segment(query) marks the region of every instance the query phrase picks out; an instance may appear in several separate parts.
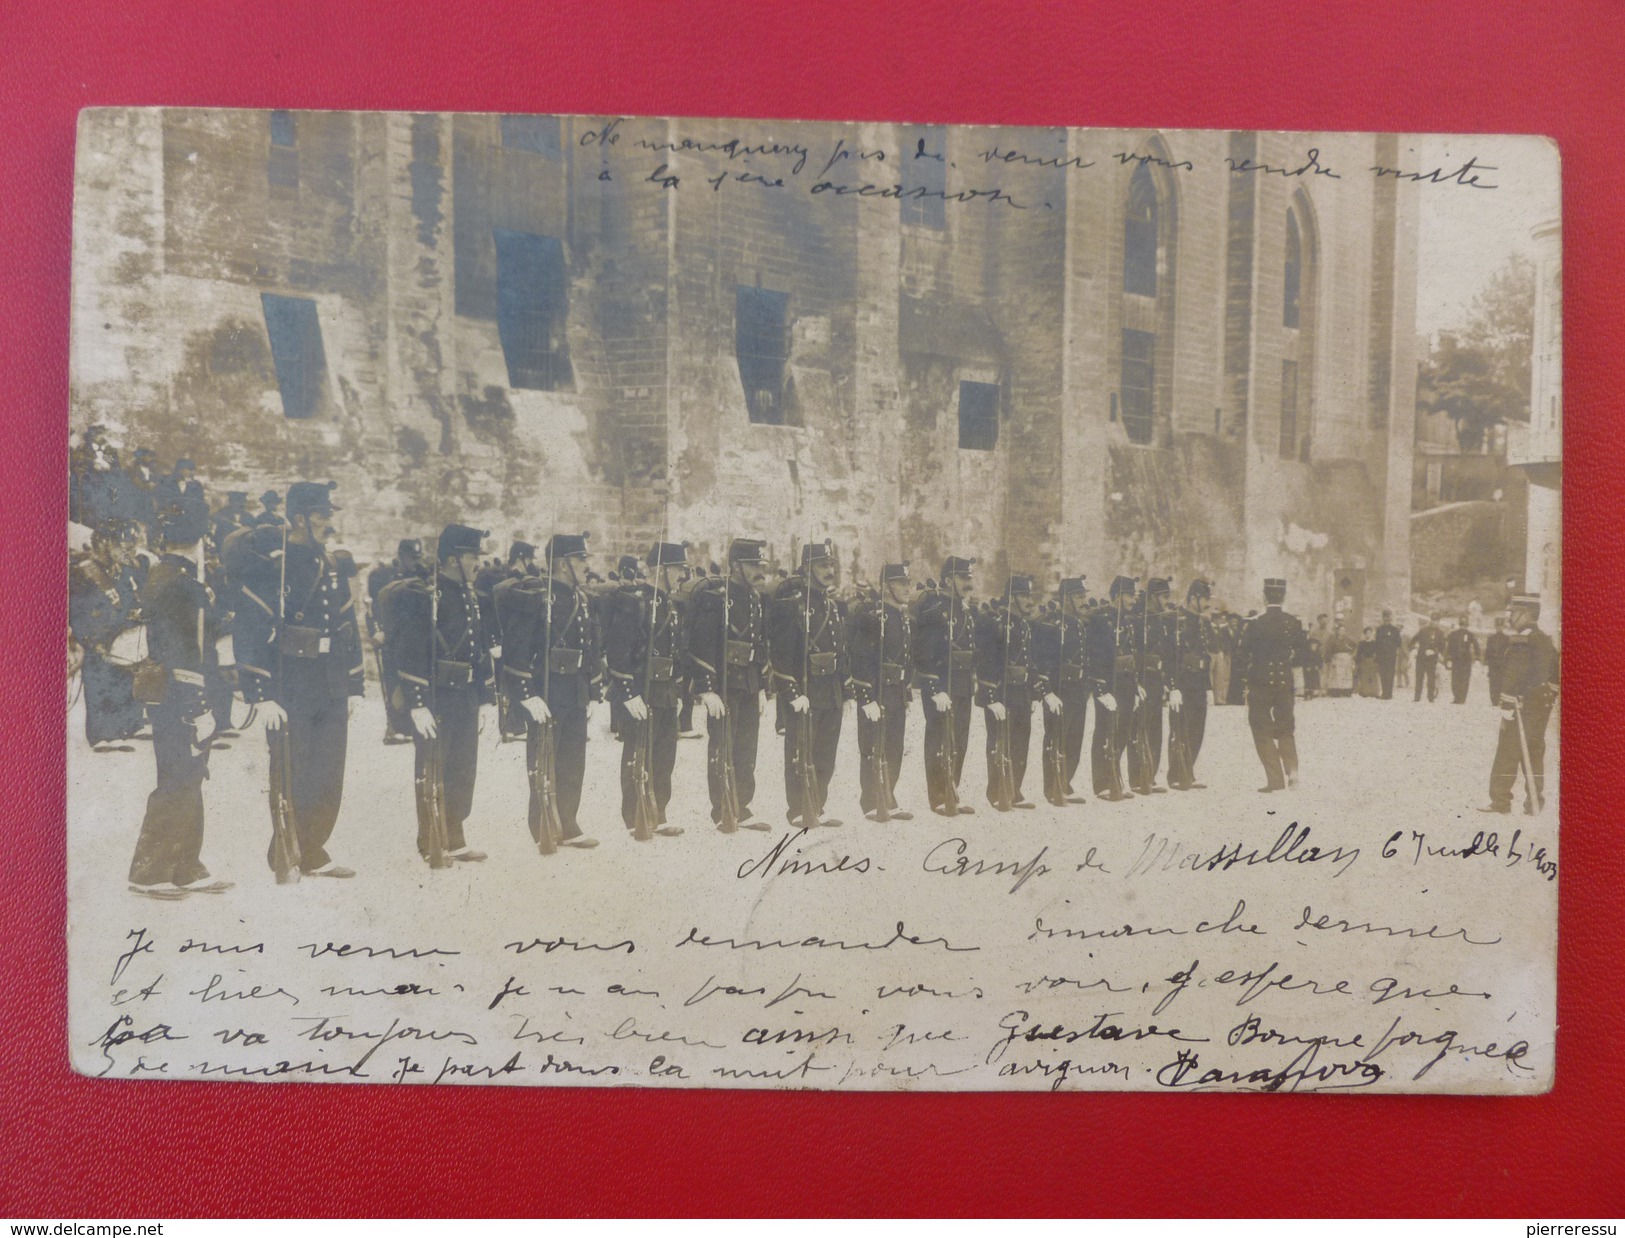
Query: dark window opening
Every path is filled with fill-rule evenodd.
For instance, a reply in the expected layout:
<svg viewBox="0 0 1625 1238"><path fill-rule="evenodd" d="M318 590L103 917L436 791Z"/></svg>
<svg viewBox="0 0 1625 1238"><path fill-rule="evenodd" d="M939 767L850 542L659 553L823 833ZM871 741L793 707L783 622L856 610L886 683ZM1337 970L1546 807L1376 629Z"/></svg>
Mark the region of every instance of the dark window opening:
<svg viewBox="0 0 1625 1238"><path fill-rule="evenodd" d="M736 354L750 421L754 423L778 425L786 424L786 370L789 354L788 293L739 285L736 297Z"/></svg>
<svg viewBox="0 0 1625 1238"><path fill-rule="evenodd" d="M278 385L285 415L288 419L308 419L320 412L326 375L325 357L316 303L312 300L262 293L262 303Z"/></svg>
<svg viewBox="0 0 1625 1238"><path fill-rule="evenodd" d="M502 115L500 121L502 145L507 148L520 149L554 158L560 157L562 152L560 122L558 116Z"/></svg>
<svg viewBox="0 0 1625 1238"><path fill-rule="evenodd" d="M294 114L287 110L272 110L269 115L270 143L276 147L294 147L296 143L296 124Z"/></svg>
<svg viewBox="0 0 1625 1238"><path fill-rule="evenodd" d="M1298 443L1297 427L1298 421L1298 363L1293 360L1283 360L1281 364L1281 393L1279 455L1289 460L1297 455Z"/></svg>
<svg viewBox="0 0 1625 1238"><path fill-rule="evenodd" d="M1125 220L1123 288L1126 293L1155 297L1157 293L1158 269L1158 207L1155 186L1147 166L1142 163L1131 177L1128 206Z"/></svg>
<svg viewBox="0 0 1625 1238"><path fill-rule="evenodd" d="M1151 444L1154 434L1154 355L1156 336L1149 332L1126 329L1122 332L1121 389L1121 411L1123 427L1130 441L1140 444Z"/></svg>
<svg viewBox="0 0 1625 1238"><path fill-rule="evenodd" d="M938 230L946 228L947 150L947 134L944 125L910 129L908 142L902 152L900 216L901 222Z"/></svg>
<svg viewBox="0 0 1625 1238"><path fill-rule="evenodd" d="M959 445L961 449L992 451L998 445L999 387L995 384L961 380L959 384Z"/></svg>
<svg viewBox="0 0 1625 1238"><path fill-rule="evenodd" d="M572 377L567 348L568 275L562 242L556 238L498 228L493 229L497 267L497 325L512 388L550 391L568 388Z"/></svg>
<svg viewBox="0 0 1625 1238"><path fill-rule="evenodd" d="M1283 310L1283 326L1295 329L1300 326L1302 265L1302 246L1300 230L1295 210L1288 210L1286 218L1286 241Z"/></svg>

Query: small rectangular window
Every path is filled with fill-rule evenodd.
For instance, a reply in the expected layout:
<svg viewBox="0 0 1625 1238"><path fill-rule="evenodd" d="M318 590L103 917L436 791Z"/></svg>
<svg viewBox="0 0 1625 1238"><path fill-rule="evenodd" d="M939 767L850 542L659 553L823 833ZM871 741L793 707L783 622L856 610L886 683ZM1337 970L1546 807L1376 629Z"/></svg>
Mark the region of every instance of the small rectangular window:
<svg viewBox="0 0 1625 1238"><path fill-rule="evenodd" d="M325 357L316 303L309 299L262 293L262 303L278 385L285 415L288 419L306 419L314 416L321 410L326 379Z"/></svg>
<svg viewBox="0 0 1625 1238"><path fill-rule="evenodd" d="M1296 456L1298 441L1297 427L1298 419L1298 363L1294 360L1283 360L1281 364L1281 397L1279 451L1280 457L1289 459Z"/></svg>
<svg viewBox="0 0 1625 1238"><path fill-rule="evenodd" d="M788 293L740 285L736 293L736 355L750 419L754 423L779 425L786 424L785 373L789 352Z"/></svg>
<svg viewBox="0 0 1625 1238"><path fill-rule="evenodd" d="M929 126L910 129L908 141L901 153L901 222L938 230L946 227L947 149L947 132L945 126Z"/></svg>
<svg viewBox="0 0 1625 1238"><path fill-rule="evenodd" d="M520 149L554 158L561 157L561 137L560 122L558 116L512 115L504 114L500 119L502 145L507 148Z"/></svg>
<svg viewBox="0 0 1625 1238"><path fill-rule="evenodd" d="M556 238L498 228L493 229L497 266L497 325L512 388L550 391L568 388L572 378L567 347L568 276L562 242Z"/></svg>
<svg viewBox="0 0 1625 1238"><path fill-rule="evenodd" d="M961 449L992 451L997 446L999 406L999 387L995 384L962 380L959 384L959 445Z"/></svg>
<svg viewBox="0 0 1625 1238"><path fill-rule="evenodd" d="M1155 334L1126 328L1122 333L1121 388L1121 410L1124 429L1130 441L1142 444L1152 443L1154 435L1154 364Z"/></svg>
<svg viewBox="0 0 1625 1238"><path fill-rule="evenodd" d="M296 145L296 124L294 114L287 110L272 110L269 115L270 140L271 146L292 148Z"/></svg>

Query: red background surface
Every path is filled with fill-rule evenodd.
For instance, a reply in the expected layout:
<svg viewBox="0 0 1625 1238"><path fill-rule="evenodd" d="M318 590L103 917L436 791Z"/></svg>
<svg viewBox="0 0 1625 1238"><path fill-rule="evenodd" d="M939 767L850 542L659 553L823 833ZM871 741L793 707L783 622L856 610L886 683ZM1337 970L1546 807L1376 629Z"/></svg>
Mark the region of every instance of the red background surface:
<svg viewBox="0 0 1625 1238"><path fill-rule="evenodd" d="M939 0L802 0L801 4L681 3L459 4L437 14L425 3L6 0L0 7L0 463L6 535L0 543L0 747L4 852L0 924L0 1213L11 1217L663 1213L1616 1215L1625 1210L1625 927L1616 710L1625 698L1619 643L1622 364L1625 195L1616 131L1625 94L1625 13L1616 2L1242 3L1007 4L997 13ZM1566 257L1567 524L1559 1048L1556 1092L1536 1099L1263 1096L903 1095L94 1082L70 1074L65 1043L62 652L71 191L75 111L113 104L584 112L1097 125L1547 133L1562 144Z"/></svg>

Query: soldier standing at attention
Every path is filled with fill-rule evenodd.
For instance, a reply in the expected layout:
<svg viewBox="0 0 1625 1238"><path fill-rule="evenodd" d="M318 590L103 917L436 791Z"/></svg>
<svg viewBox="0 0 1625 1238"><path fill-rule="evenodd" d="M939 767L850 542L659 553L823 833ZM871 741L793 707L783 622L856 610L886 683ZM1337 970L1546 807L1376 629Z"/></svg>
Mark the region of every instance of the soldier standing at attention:
<svg viewBox="0 0 1625 1238"><path fill-rule="evenodd" d="M770 658L780 694L784 694L791 717L785 733L785 777L788 819L792 825L840 825L839 819L820 819L836 762L845 701L849 698L844 614L832 594L837 568L831 542L827 540L803 545L801 573L788 579L776 594L768 623ZM802 779L797 773L799 730L811 727L812 803L804 802Z"/></svg>
<svg viewBox="0 0 1625 1238"><path fill-rule="evenodd" d="M494 634L493 667L496 675L499 724L502 740L523 738L526 732L525 716L513 691L515 681L505 670L504 654L505 626L510 621L514 588L521 582L536 577L536 547L527 541L515 540L509 550L506 575L492 587L492 604L489 610Z"/></svg>
<svg viewBox="0 0 1625 1238"><path fill-rule="evenodd" d="M1480 655L1479 641L1469 628L1469 620L1465 614L1458 618L1458 627L1450 633L1445 644L1445 661L1451 672L1452 703L1465 704L1469 692L1473 665Z"/></svg>
<svg viewBox="0 0 1625 1238"><path fill-rule="evenodd" d="M976 633L978 690L976 699L985 711L989 780L988 800L997 807L1000 795L1007 792L1011 808L1031 809L1034 805L1020 793L1030 750L1032 707L1039 698L1050 712L1060 712L1061 700L1049 691L1048 684L1033 665L1031 618L1038 608L1032 576L1017 574L1010 576L1003 598L979 619ZM999 786L1003 773L996 767L997 741L1001 728L1008 735L1009 787Z"/></svg>
<svg viewBox="0 0 1625 1238"><path fill-rule="evenodd" d="M610 707L622 715L617 729L623 744L621 777L623 819L629 831L635 830L640 793L634 774L641 757L645 757L658 819L653 833L664 836L681 835L683 827L667 824L665 810L671 796L671 781L677 746L679 625L672 590L687 561L684 545L659 542L648 553L649 578L646 582L630 581L608 596L605 611L604 647Z"/></svg>
<svg viewBox="0 0 1625 1238"><path fill-rule="evenodd" d="M1140 697L1137 675L1138 626L1134 621L1136 582L1132 577L1118 575L1109 587L1110 604L1097 610L1085 632L1086 659L1096 714L1092 751L1092 781L1096 795L1112 801L1134 798L1123 786L1121 758L1131 736Z"/></svg>
<svg viewBox="0 0 1625 1238"><path fill-rule="evenodd" d="M392 605L407 581L427 579L430 568L423 562L422 541L412 538L399 541L397 559L390 565L381 565L369 573L367 585L369 596L369 623L375 648L378 654L386 721L384 743L388 745L412 742L413 729L404 696L400 691L390 636L393 626Z"/></svg>
<svg viewBox="0 0 1625 1238"><path fill-rule="evenodd" d="M1271 578L1264 580L1265 611L1249 622L1243 634L1239 656L1246 678L1248 716L1257 751L1266 772L1267 783L1259 792L1275 792L1297 784L1298 760L1295 739L1293 666L1305 653L1306 637L1300 620L1282 610L1287 588L1285 579Z"/></svg>
<svg viewBox="0 0 1625 1238"><path fill-rule="evenodd" d="M1545 733L1559 690L1559 658L1551 637L1537 627L1541 601L1538 594L1516 594L1509 604L1509 621L1514 633L1509 637L1503 673L1502 695L1497 702L1504 710L1490 776L1490 803L1479 811L1507 814L1512 811L1514 785L1526 751L1530 763L1525 775L1533 781L1532 792L1526 788L1526 811L1536 815L1543 807Z"/></svg>
<svg viewBox="0 0 1625 1238"><path fill-rule="evenodd" d="M925 749L927 784L931 810L948 816L946 805L961 779L968 740L971 710L976 685L975 616L969 603L974 593L974 558L950 556L943 562L939 587L926 592L918 602L915 653L915 673L922 695L926 722ZM958 814L974 814L974 807L960 803Z"/></svg>
<svg viewBox="0 0 1625 1238"><path fill-rule="evenodd" d="M128 876L131 891L146 897L174 901L193 893L218 893L231 887L230 881L212 881L200 858L204 828L202 783L208 774L209 743L214 725L206 700L207 680L220 669L216 644L219 635L211 592L198 577L197 552L209 528L206 503L183 500L158 513L161 556L148 574L139 600L149 654L159 673L148 683L138 683L137 691L149 707L157 772L156 786L149 798Z"/></svg>
<svg viewBox="0 0 1625 1238"><path fill-rule="evenodd" d="M390 604L395 669L403 699L417 736L415 774L420 783L425 775L426 741L439 739L443 754L445 834L446 855L454 861L479 862L487 855L467 846L464 823L471 812L476 778L481 709L495 705L494 677L489 650L493 639L471 583L479 563L483 531L456 523L445 526L437 541L437 569L432 579L404 579ZM417 848L424 859L431 859L431 824L428 806L419 798Z"/></svg>
<svg viewBox="0 0 1625 1238"><path fill-rule="evenodd" d="M1382 613L1382 623L1376 628L1374 636L1376 661L1381 687L1381 699L1392 699L1397 666L1404 640L1403 635L1399 627L1393 623L1392 612L1386 609Z"/></svg>
<svg viewBox="0 0 1625 1238"><path fill-rule="evenodd" d="M735 538L728 550L728 575L710 575L694 589L683 615L683 647L691 688L709 718L708 775L712 821L721 824L723 816L719 761L731 760L740 815L738 827L767 832L772 827L752 814L763 686L768 658L765 603L761 591L767 579L767 565L763 557L764 541ZM723 752L723 743L731 733L732 751Z"/></svg>
<svg viewBox="0 0 1625 1238"><path fill-rule="evenodd" d="M1170 743L1169 786L1176 790L1205 789L1205 785L1196 779L1195 766L1204 741L1211 671L1211 652L1215 640L1212 624L1205 614L1211 595L1211 583L1196 578L1188 585L1186 606L1171 617L1172 642L1169 671L1173 685L1169 695L1169 715L1170 735L1178 728L1181 753L1177 770L1172 739Z"/></svg>
<svg viewBox="0 0 1625 1238"><path fill-rule="evenodd" d="M861 807L868 818L874 820L883 805L892 819L911 820L913 814L896 808L895 789L900 772L908 710L912 695L910 684L913 662L914 622L908 611L912 590L907 562L883 565L879 594L856 608L851 618L851 678L859 715L857 723L860 764ZM877 746L884 756L887 785L880 785Z"/></svg>
<svg viewBox="0 0 1625 1238"><path fill-rule="evenodd" d="M1139 659L1137 667L1138 705L1136 721L1143 743L1136 743L1132 732L1128 749L1129 782L1137 793L1144 795L1165 791L1154 784L1161 762L1163 743L1163 710L1167 689L1172 632L1171 615L1166 604L1172 587L1167 578L1150 578L1130 622L1135 625Z"/></svg>
<svg viewBox="0 0 1625 1238"><path fill-rule="evenodd" d="M241 603L232 632L242 698L257 710L267 734L285 728L302 874L349 879L355 871L332 861L324 848L335 826L342 798L349 717L364 691L363 662L353 602L346 580L325 547L334 534L332 484L301 481L289 486L284 543L269 555L254 555L239 576ZM274 840L267 861L277 871L276 846Z"/></svg>
<svg viewBox="0 0 1625 1238"><path fill-rule="evenodd" d="M597 840L583 833L577 820L584 781L589 707L602 691L600 628L585 586L589 573L585 534L552 534L545 548L547 565L540 575L515 587L514 623L505 650L510 674L520 681L516 689L530 722L527 728L527 765L535 764L541 739L540 723L554 719L556 799L563 844L585 850L598 846ZM533 785L529 805L529 824L533 839L540 839L542 804Z"/></svg>
<svg viewBox="0 0 1625 1238"><path fill-rule="evenodd" d="M1052 775L1048 761L1044 766L1046 799L1055 804L1086 802L1074 792L1073 780L1081 759L1090 693L1086 654L1086 633L1089 611L1085 576L1061 579L1058 588L1058 611L1051 622L1034 624L1034 661L1040 673L1062 704L1059 713L1047 709L1044 717L1045 745L1060 745L1059 786L1050 786Z"/></svg>
<svg viewBox="0 0 1625 1238"><path fill-rule="evenodd" d="M1415 668L1415 692L1413 701L1420 701L1425 684L1429 702L1436 700L1438 691L1437 667L1440 656L1444 652L1445 640L1444 633L1438 625L1438 615L1430 617L1415 636L1413 643L1416 661Z"/></svg>
<svg viewBox="0 0 1625 1238"><path fill-rule="evenodd" d="M1505 660L1510 638L1506 630L1506 619L1498 616L1494 621L1494 631L1485 639L1484 658L1487 672L1488 686L1492 704L1499 705L1504 674Z"/></svg>

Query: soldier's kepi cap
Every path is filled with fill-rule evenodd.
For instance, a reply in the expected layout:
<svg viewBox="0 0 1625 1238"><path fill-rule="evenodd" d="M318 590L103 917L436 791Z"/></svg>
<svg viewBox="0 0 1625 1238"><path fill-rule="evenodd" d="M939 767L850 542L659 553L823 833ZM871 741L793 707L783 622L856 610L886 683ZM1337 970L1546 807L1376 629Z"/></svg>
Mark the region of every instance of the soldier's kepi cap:
<svg viewBox="0 0 1625 1238"><path fill-rule="evenodd" d="M1086 595L1086 577L1081 576L1062 579L1059 583L1057 592L1059 597L1063 599L1078 595Z"/></svg>
<svg viewBox="0 0 1625 1238"><path fill-rule="evenodd" d="M736 538L731 543L728 554L729 563L765 563L764 552L766 543L762 539Z"/></svg>
<svg viewBox="0 0 1625 1238"><path fill-rule="evenodd" d="M641 565L637 555L624 554L619 557L617 565L616 574L625 579L635 579L641 575Z"/></svg>
<svg viewBox="0 0 1625 1238"><path fill-rule="evenodd" d="M1146 592L1151 595L1164 596L1171 592L1171 583L1167 578L1153 577L1147 583Z"/></svg>
<svg viewBox="0 0 1625 1238"><path fill-rule="evenodd" d="M646 557L646 562L650 567L675 566L683 566L687 565L686 544L676 543L657 542L651 548Z"/></svg>
<svg viewBox="0 0 1625 1238"><path fill-rule="evenodd" d="M510 566L522 560L535 558L538 549L532 544L522 540L515 540L510 547L507 561Z"/></svg>
<svg viewBox="0 0 1625 1238"><path fill-rule="evenodd" d="M1006 593L1010 597L1033 594L1034 590L1034 579L1031 575L1019 574L1012 574L1007 584Z"/></svg>
<svg viewBox="0 0 1625 1238"><path fill-rule="evenodd" d="M281 501L280 495L275 490L268 490L260 496L261 503L269 507L278 505Z"/></svg>
<svg viewBox="0 0 1625 1238"><path fill-rule="evenodd" d="M1266 578L1263 583L1263 589L1266 601L1278 602L1284 599L1287 591L1287 581L1283 578Z"/></svg>
<svg viewBox="0 0 1625 1238"><path fill-rule="evenodd" d="M1111 584L1109 592L1110 596L1114 600L1121 596L1131 595L1135 593L1137 587L1135 579L1129 576L1119 575L1114 578Z"/></svg>
<svg viewBox="0 0 1625 1238"><path fill-rule="evenodd" d="M895 580L908 581L910 577L908 560L896 563L884 564L881 573L881 583L889 582Z"/></svg>
<svg viewBox="0 0 1625 1238"><path fill-rule="evenodd" d="M1198 598L1211 599L1211 583L1201 578L1195 578L1189 584L1187 590L1187 601Z"/></svg>
<svg viewBox="0 0 1625 1238"><path fill-rule="evenodd" d="M553 534L546 545L546 553L549 560L574 557L583 557L587 556L586 541L589 533L585 532L579 534Z"/></svg>
<svg viewBox="0 0 1625 1238"><path fill-rule="evenodd" d="M417 558L422 556L422 543L420 539L410 538L401 540L398 544L397 554L403 558Z"/></svg>
<svg viewBox="0 0 1625 1238"><path fill-rule="evenodd" d="M1537 593L1523 593L1513 595L1509 602L1509 608L1527 609L1539 613L1541 606L1541 595Z"/></svg>
<svg viewBox="0 0 1625 1238"><path fill-rule="evenodd" d="M302 481L291 484L288 489L286 511L289 518L310 514L329 514L339 508L332 501L332 493L336 486L336 482L316 482Z"/></svg>
<svg viewBox="0 0 1625 1238"><path fill-rule="evenodd" d="M809 543L803 546L801 561L803 567L809 566L813 563L833 559L834 555L832 542L827 539L822 541Z"/></svg>
<svg viewBox="0 0 1625 1238"><path fill-rule="evenodd" d="M970 575L976 562L976 558L949 556L944 561L940 575L944 578L952 576L966 576Z"/></svg>
<svg viewBox="0 0 1625 1238"><path fill-rule="evenodd" d="M482 540L489 535L487 531L460 524L454 523L445 526L438 539L437 550L438 557L443 560L461 553L480 553L482 549Z"/></svg>

